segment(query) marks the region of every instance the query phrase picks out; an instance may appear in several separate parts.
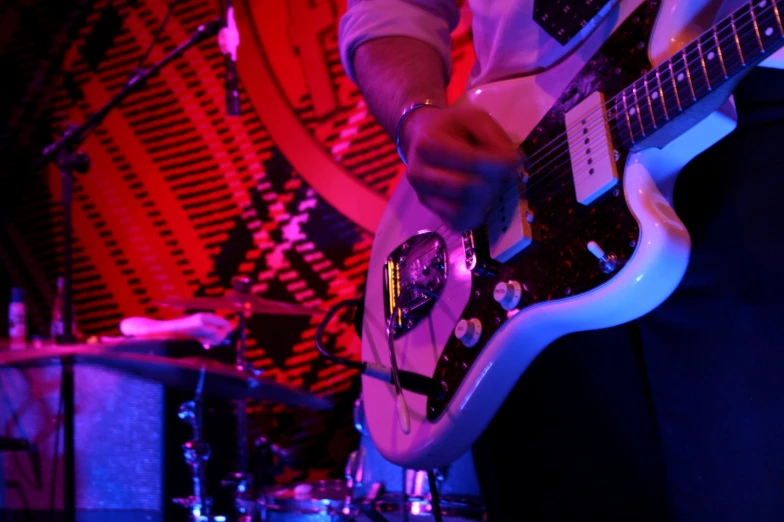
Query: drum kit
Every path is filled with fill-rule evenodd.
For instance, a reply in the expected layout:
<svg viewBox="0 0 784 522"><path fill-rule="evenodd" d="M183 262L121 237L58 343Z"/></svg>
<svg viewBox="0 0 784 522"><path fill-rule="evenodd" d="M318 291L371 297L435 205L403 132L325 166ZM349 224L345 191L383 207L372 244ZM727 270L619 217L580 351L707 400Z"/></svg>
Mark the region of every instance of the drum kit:
<svg viewBox="0 0 784 522"><path fill-rule="evenodd" d="M360 435L359 448L351 453L345 467L345 478L270 487L255 491L248 465L248 426L246 400L273 401L291 406L322 410L330 408L331 402L290 386L263 377L245 358L245 320L253 314L284 315L320 315L322 311L298 305L262 299L250 293L250 281L235 277L234 292L231 296L164 301L158 304L188 310L238 311L239 322L235 364L231 365L208 358L196 357L175 358L122 351L122 343L57 345L31 350L6 352L0 355L0 367L22 367L69 363L103 367L159 383L167 387L194 392L193 398L180 405L178 417L191 427L192 437L181 446L192 480L192 494L185 498L175 498L173 502L188 509L188 522L207 522L231 520L238 522L395 522L411 520L461 521L484 520L484 511L471 456L467 454L449 467L436 473L436 495L432 494L428 472L401 468L385 460L374 446L364 422L364 405L360 397L354 404L354 424ZM211 514L211 498L206 490L206 465L210 457L210 445L203 438L203 403L205 396L236 400L237 446L239 468L228 480L234 499L234 517Z"/></svg>

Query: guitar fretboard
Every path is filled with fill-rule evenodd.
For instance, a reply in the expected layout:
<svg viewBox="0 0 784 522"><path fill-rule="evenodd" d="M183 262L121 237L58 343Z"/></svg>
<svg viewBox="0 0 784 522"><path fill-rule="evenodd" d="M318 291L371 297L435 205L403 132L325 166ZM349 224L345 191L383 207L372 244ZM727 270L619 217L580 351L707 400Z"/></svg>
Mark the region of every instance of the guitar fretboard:
<svg viewBox="0 0 784 522"><path fill-rule="evenodd" d="M643 140L676 116L696 103L747 67L755 65L784 45L784 29L782 15L784 0L757 0L738 9L676 54L622 91L611 102L617 135L624 145L630 147Z"/></svg>

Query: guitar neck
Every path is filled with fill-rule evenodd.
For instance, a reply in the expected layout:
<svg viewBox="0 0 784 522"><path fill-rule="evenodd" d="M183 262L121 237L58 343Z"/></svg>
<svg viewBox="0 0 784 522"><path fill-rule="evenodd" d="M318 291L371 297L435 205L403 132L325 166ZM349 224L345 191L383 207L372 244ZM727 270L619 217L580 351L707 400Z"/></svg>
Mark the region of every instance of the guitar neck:
<svg viewBox="0 0 784 522"><path fill-rule="evenodd" d="M618 137L622 144L630 148L647 138L677 116L762 61L784 45L784 28L782 21L784 0L757 0L736 10L670 58L646 74L614 97L609 104L613 109Z"/></svg>

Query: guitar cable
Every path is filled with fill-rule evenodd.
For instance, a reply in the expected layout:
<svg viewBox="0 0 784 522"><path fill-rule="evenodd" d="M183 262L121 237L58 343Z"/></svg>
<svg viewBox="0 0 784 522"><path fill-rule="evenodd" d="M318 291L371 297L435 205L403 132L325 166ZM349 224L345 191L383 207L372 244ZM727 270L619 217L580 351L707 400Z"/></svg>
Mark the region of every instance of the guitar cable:
<svg viewBox="0 0 784 522"><path fill-rule="evenodd" d="M387 335L390 351L391 369L377 364L351 360L334 354L324 348L322 341L326 327L339 310L350 307L358 307L363 303L361 298L350 298L337 303L330 308L316 329L315 338L315 346L322 355L334 363L358 370L361 374L380 379L390 384L395 385L397 397L397 407L398 419L402 429L407 435L410 430L410 420L408 407L402 392L402 389L427 396L441 397L442 391L435 380L420 374L398 369L397 365L392 328L393 321L397 314L397 306L387 321ZM440 505L439 493L434 470L428 470L428 476L435 522L442 522L443 516ZM381 522L389 522L383 516L374 509L372 505L366 505L362 512L374 521Z"/></svg>
<svg viewBox="0 0 784 522"><path fill-rule="evenodd" d="M410 432L410 412L405 397L402 392L402 388L394 345L394 332L393 327L394 321L400 310L400 303L396 303L387 321L386 333L391 365L392 365L392 376L396 391L396 410L399 423L404 434L408 435Z"/></svg>
<svg viewBox="0 0 784 522"><path fill-rule="evenodd" d="M323 342L324 332L327 325L340 309L360 306L363 301L359 298L350 298L337 303L329 309L315 331L315 345L320 354L334 363L354 369L365 375L375 378L394 385L401 396L400 390L404 389L417 394L439 398L442 392L436 381L430 377L413 372L397 369L396 359L392 349L391 356L392 367L388 367L378 364L368 362L352 360L332 353L325 348ZM394 373L398 373L395 379ZM390 349L394 347L390 344Z"/></svg>

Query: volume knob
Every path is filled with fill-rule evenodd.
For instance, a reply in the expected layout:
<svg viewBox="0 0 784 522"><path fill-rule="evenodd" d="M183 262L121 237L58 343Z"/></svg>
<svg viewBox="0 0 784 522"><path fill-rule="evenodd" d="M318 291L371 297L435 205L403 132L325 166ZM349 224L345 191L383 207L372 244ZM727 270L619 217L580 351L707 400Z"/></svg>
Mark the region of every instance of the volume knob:
<svg viewBox="0 0 784 522"><path fill-rule="evenodd" d="M461 319L457 324L454 331L455 336L467 347L473 347L479 342L482 332L482 325L480 320L476 318L472 318L467 320Z"/></svg>
<svg viewBox="0 0 784 522"><path fill-rule="evenodd" d="M507 311L512 310L517 307L520 302L522 294L522 287L520 283L513 280L506 282L500 282L494 287L493 298Z"/></svg>

